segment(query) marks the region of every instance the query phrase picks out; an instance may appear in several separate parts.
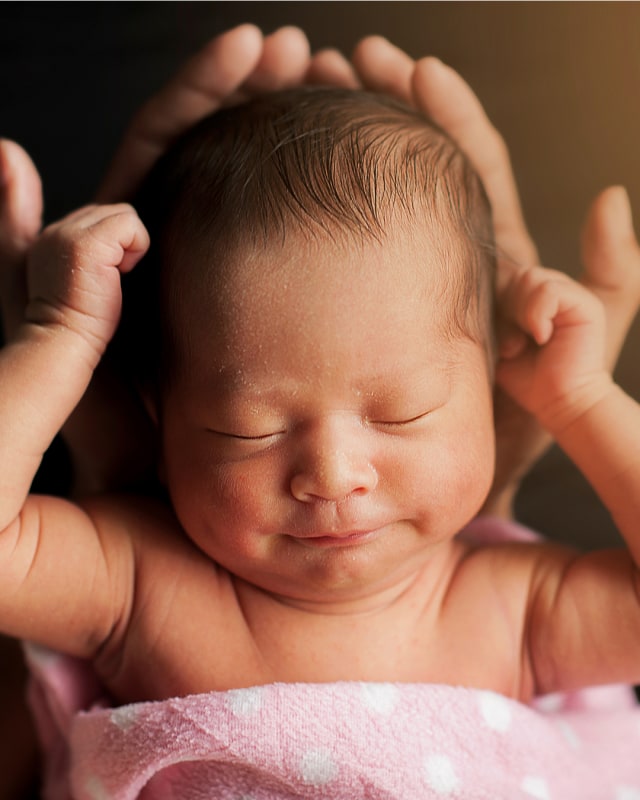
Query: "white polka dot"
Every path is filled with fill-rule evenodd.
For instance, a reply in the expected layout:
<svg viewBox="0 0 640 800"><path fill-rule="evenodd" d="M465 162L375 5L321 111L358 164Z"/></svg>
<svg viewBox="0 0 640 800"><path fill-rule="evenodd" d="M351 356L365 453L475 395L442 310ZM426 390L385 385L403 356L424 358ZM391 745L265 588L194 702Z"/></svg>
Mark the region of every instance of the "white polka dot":
<svg viewBox="0 0 640 800"><path fill-rule="evenodd" d="M99 778L95 776L90 776L85 783L85 788L87 795L92 800L112 800L111 795L107 792Z"/></svg>
<svg viewBox="0 0 640 800"><path fill-rule="evenodd" d="M628 786L618 786L616 789L615 800L640 800L640 789Z"/></svg>
<svg viewBox="0 0 640 800"><path fill-rule="evenodd" d="M302 758L299 765L300 776L305 783L316 786L320 786L329 782L335 778L338 772L338 768L334 761L331 753L322 747L317 749L309 750Z"/></svg>
<svg viewBox="0 0 640 800"><path fill-rule="evenodd" d="M546 781L542 778L537 776L526 776L523 780L521 786L522 789L526 794L539 800L551 800Z"/></svg>
<svg viewBox="0 0 640 800"><path fill-rule="evenodd" d="M111 722L123 731L127 730L136 722L138 713L135 706L129 705L117 708L112 711L110 717Z"/></svg>
<svg viewBox="0 0 640 800"><path fill-rule="evenodd" d="M481 691L479 698L479 703L482 716L486 724L491 729L503 733L507 731L510 725L512 716L510 704L506 697L490 691Z"/></svg>
<svg viewBox="0 0 640 800"><path fill-rule="evenodd" d="M391 684L362 683L361 686L362 699L364 704L374 711L381 714L388 714L395 708L399 694L398 688Z"/></svg>
<svg viewBox="0 0 640 800"><path fill-rule="evenodd" d="M263 701L263 687L250 687L252 688L229 690L227 693L226 698L230 711L236 716L250 716L255 714L261 709Z"/></svg>
<svg viewBox="0 0 640 800"><path fill-rule="evenodd" d="M459 781L455 772L453 765L448 757L441 755L432 755L425 761L425 773L427 781L431 789L438 795L445 796L454 792L459 787Z"/></svg>

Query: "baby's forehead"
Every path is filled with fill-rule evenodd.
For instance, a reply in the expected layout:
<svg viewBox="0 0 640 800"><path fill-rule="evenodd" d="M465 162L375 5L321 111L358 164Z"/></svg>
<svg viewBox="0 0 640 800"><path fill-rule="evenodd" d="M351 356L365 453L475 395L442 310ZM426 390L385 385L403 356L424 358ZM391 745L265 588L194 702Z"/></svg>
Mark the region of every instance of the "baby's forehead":
<svg viewBox="0 0 640 800"><path fill-rule="evenodd" d="M197 376L212 375L217 389L245 391L249 385L286 387L285 395L298 392L303 387L332 388L342 397L349 395L345 386L361 392L374 391L379 397L382 386L387 395L396 384L407 385L407 376L450 359L462 337L451 336L450 307L441 264L432 264L434 256L422 240L400 237L394 242L375 242L349 247L319 240L244 254L236 253L214 284L191 294L191 305L180 314L180 350L191 385Z"/></svg>
<svg viewBox="0 0 640 800"><path fill-rule="evenodd" d="M466 301L470 279L464 251L453 237L441 234L422 221L394 226L387 236L358 238L330 233L309 235L297 231L259 247L238 244L219 257L205 247L183 259L184 270L173 270L187 283L173 292L173 357L190 375L207 372L213 364L228 376L250 364L250 374L269 380L270 370L280 364L278 375L305 375L309 364L323 358L327 370L322 376L331 375L331 362L340 373L339 364L356 364L368 374L388 377L419 342L420 358L431 347L431 357L469 339L484 346L488 337L485 323L478 320L478 309ZM287 357L288 351L306 354L294 362ZM389 364L388 354L395 352L394 363Z"/></svg>
<svg viewBox="0 0 640 800"><path fill-rule="evenodd" d="M301 303L313 300L315 305L339 302L342 294L350 296L354 289L380 286L379 301L381 306L399 294L423 302L434 296L443 307L455 302L465 269L463 249L451 235L444 237L426 224L397 224L390 233L374 238L368 235L359 237L337 230L319 234L296 231L258 247L240 242L221 253L210 252L206 248L183 260L189 264L191 275L177 268L179 290L173 295L185 299L187 307L209 304L225 316L235 314L243 307L260 305L266 315L279 296L288 296L291 302Z"/></svg>
<svg viewBox="0 0 640 800"><path fill-rule="evenodd" d="M188 280L186 271L180 274L187 283L171 294L180 300L177 309L181 330L214 328L229 341L241 335L245 342L253 327L257 337L266 336L273 340L287 319L288 331L299 335L320 337L336 315L355 316L358 310L369 313L368 324L398 327L398 323L411 320L422 326L427 320L436 323L439 330L448 332L460 302L464 254L450 240L444 248L438 243L436 234L425 224L395 226L388 236L355 238L337 233L311 236L298 232L258 248L245 245L226 250L223 257L217 258L206 250L184 261L199 277L194 281Z"/></svg>

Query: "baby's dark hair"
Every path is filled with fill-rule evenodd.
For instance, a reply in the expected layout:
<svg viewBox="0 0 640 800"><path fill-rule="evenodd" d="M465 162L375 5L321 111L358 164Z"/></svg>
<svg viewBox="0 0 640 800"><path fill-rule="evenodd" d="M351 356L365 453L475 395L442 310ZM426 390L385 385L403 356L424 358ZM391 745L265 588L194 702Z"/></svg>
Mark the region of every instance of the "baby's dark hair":
<svg viewBox="0 0 640 800"><path fill-rule="evenodd" d="M220 270L245 254L285 243L290 233L350 241L372 238L383 241L391 226L411 237L411 225L418 223L432 233L432 253L442 266L450 309L448 323L452 336L468 336L491 347L494 252L490 207L482 183L463 154L448 136L417 112L388 97L362 91L307 87L272 93L214 113L182 136L154 168L134 203L149 232L152 244L148 255L124 281L123 317L114 348L138 381L159 386L175 375L176 345L172 323L187 281L202 281L202 271Z"/></svg>

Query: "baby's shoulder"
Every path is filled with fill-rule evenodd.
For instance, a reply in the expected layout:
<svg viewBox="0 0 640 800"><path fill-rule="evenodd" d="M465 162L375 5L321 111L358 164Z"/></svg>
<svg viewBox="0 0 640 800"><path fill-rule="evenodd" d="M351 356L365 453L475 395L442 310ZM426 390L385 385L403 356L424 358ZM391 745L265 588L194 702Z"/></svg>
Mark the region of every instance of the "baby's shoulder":
<svg viewBox="0 0 640 800"><path fill-rule="evenodd" d="M459 559L459 569L476 571L481 575L501 583L505 581L509 582L514 579L520 581L524 578L543 574L550 577L554 572L563 570L567 563L579 556L579 551L569 545L540 538L524 541L476 542L460 541L463 556Z"/></svg>
<svg viewBox="0 0 640 800"><path fill-rule="evenodd" d="M575 549L563 544L540 539L484 543L463 540L459 542L460 554L451 583L451 592L466 600L471 595L499 601L503 608L508 609L517 617L526 609L542 586L549 587L560 581L568 566L580 554Z"/></svg>

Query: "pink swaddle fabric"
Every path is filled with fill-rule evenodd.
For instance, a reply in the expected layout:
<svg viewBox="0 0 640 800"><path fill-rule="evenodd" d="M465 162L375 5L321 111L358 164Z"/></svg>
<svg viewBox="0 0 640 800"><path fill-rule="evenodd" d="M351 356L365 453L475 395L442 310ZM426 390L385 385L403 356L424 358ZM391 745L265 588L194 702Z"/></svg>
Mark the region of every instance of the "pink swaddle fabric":
<svg viewBox="0 0 640 800"><path fill-rule="evenodd" d="M450 686L381 683L277 684L106 708L88 664L27 646L27 654L35 678L33 700L49 760L44 797L48 800L228 800L283 800L323 798L427 800L434 798L503 800L573 800L640 800L640 712L629 688L611 687L543 698L530 707L491 692ZM473 525L468 533L482 541L531 537L519 527L483 521Z"/></svg>

